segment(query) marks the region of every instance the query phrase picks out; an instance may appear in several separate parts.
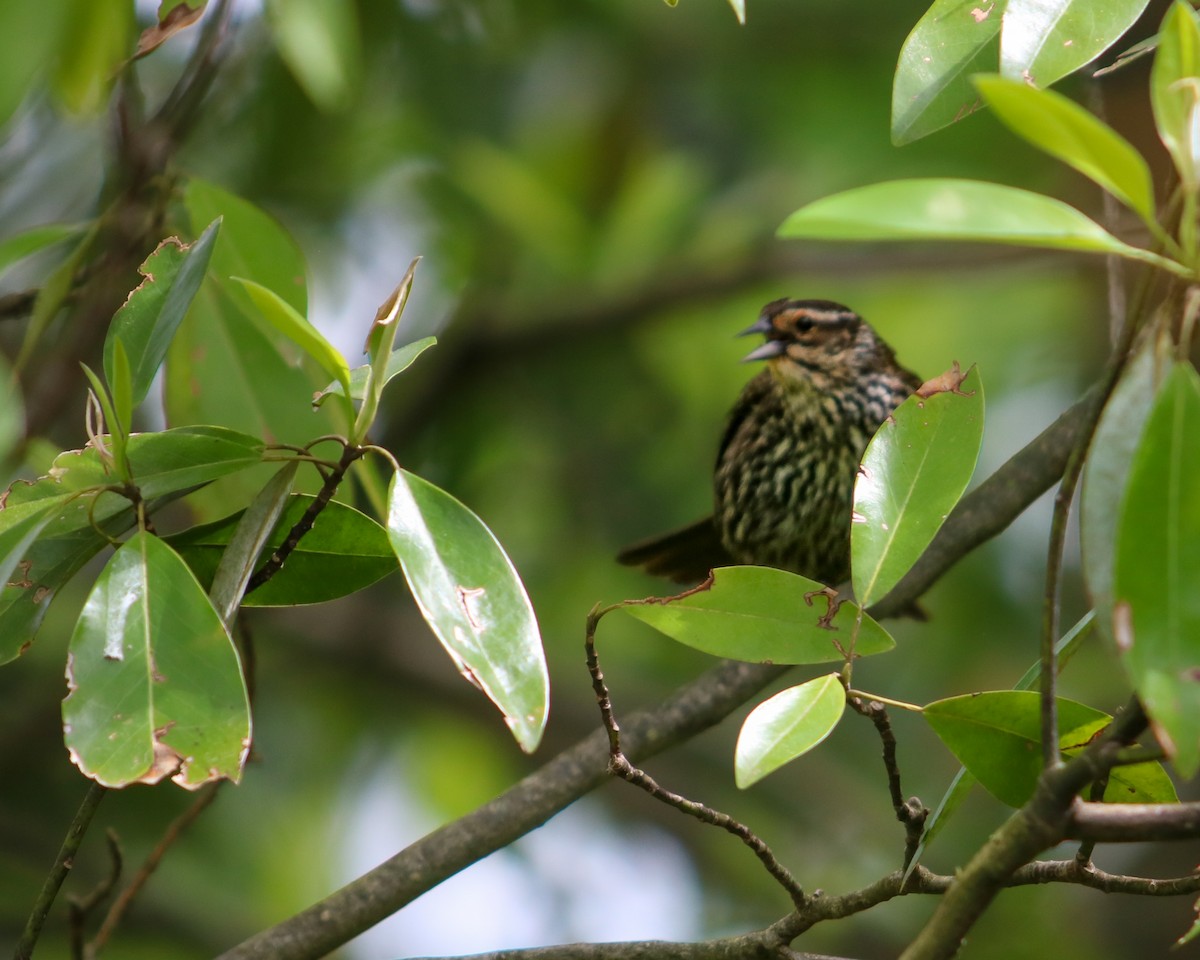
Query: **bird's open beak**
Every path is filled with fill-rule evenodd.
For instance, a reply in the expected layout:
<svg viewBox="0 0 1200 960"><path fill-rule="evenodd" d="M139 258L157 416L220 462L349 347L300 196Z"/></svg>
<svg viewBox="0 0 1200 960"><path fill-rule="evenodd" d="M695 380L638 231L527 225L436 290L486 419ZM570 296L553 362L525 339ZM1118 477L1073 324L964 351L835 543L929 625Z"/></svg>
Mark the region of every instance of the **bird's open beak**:
<svg viewBox="0 0 1200 960"><path fill-rule="evenodd" d="M785 351L785 344L779 340L768 340L744 357L742 362L753 362L771 359L782 355ZM738 334L738 336L747 336L753 334L770 334L774 329L769 319L761 315L756 322Z"/></svg>

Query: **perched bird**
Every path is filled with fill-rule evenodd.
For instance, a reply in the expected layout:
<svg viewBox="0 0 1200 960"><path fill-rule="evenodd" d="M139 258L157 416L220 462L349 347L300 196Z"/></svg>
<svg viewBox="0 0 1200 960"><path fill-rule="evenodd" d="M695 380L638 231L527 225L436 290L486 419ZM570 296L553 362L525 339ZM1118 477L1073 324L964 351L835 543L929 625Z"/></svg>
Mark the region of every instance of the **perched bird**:
<svg viewBox="0 0 1200 960"><path fill-rule="evenodd" d="M871 437L890 413L922 383L918 377L897 363L893 351L859 315L843 305L823 300L781 299L765 305L757 321L741 335L763 334L767 340L744 359L765 362L768 366L747 383L732 410L719 448L714 475L714 515L683 528L627 547L617 560L681 583L702 581L711 567L739 563L778 567L834 586L848 578L852 497L859 461Z"/></svg>

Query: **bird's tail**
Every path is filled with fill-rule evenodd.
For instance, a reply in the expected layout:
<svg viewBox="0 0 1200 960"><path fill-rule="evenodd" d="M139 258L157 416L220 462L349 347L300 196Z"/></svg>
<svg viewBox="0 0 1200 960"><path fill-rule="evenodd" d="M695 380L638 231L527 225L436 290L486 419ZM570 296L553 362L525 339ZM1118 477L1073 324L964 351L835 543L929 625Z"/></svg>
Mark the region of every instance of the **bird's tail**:
<svg viewBox="0 0 1200 960"><path fill-rule="evenodd" d="M712 517L707 517L685 527L632 544L618 553L617 560L623 565L640 567L652 575L666 577L677 583L695 583L704 579L712 568L735 563L721 543Z"/></svg>

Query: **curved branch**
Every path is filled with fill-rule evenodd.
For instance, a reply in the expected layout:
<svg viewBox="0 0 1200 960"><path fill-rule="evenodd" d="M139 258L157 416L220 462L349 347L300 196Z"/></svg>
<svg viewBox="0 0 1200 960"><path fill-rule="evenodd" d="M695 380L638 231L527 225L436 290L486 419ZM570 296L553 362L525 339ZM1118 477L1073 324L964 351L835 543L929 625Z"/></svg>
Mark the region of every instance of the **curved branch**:
<svg viewBox="0 0 1200 960"><path fill-rule="evenodd" d="M422 838L376 868L321 901L225 952L219 960L303 960L320 957L398 910L445 879L527 833L608 779L609 737L599 729L488 804ZM959 558L1001 531L1060 477L1088 401L1085 397L959 504L923 557L894 590L870 611L875 616L890 616L904 610ZM632 714L623 725L623 747L630 759L641 760L685 740L718 723L788 668L726 661L685 686L655 709ZM894 874L897 890L903 874Z"/></svg>

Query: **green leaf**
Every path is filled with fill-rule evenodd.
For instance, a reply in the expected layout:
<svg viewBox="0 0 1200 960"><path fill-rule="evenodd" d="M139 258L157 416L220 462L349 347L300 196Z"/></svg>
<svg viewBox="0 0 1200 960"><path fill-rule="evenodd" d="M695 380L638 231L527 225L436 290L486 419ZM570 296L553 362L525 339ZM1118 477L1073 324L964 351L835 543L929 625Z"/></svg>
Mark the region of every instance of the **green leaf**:
<svg viewBox="0 0 1200 960"><path fill-rule="evenodd" d="M133 5L126 0L78 0L72 3L59 50L53 79L55 92L65 108L72 113L93 114L102 111L107 103L109 91L122 63L132 51L131 42L135 24Z"/></svg>
<svg viewBox="0 0 1200 960"><path fill-rule="evenodd" d="M276 219L258 207L216 185L197 178L188 178L183 197L193 236L198 235L202 226L222 218L221 234L212 255L211 273L223 283L231 276L244 277L266 287L284 299L301 315L307 314L306 270L303 256L297 244ZM235 284L225 284L244 307L249 308L250 302L244 290Z"/></svg>
<svg viewBox="0 0 1200 960"><path fill-rule="evenodd" d="M1100 4L1092 0L1008 0L1004 13L1000 52L1000 70L1006 76L1042 87L1047 86L1087 64L1118 40L1134 24L1150 0L1106 0Z"/></svg>
<svg viewBox="0 0 1200 960"><path fill-rule="evenodd" d="M338 501L330 501L277 575L244 598L244 606L290 606L325 602L360 590L398 569L398 563L384 528L369 517ZM186 530L166 538L185 560L203 586L212 583L218 563L244 515L240 512L220 520ZM291 497L264 546L264 554L278 549L315 498L298 494Z"/></svg>
<svg viewBox="0 0 1200 960"><path fill-rule="evenodd" d="M501 710L520 747L530 753L537 747L545 726L549 689L545 659L533 609L512 563L491 532L477 516L443 490L406 471L398 469L388 489L388 535L423 616L462 674L482 689Z"/></svg>
<svg viewBox="0 0 1200 960"><path fill-rule="evenodd" d="M111 385L114 381L114 345L119 340L123 343L132 369L133 404L137 404L145 397L176 333L186 315L206 273L220 227L220 218L211 223L195 243L187 246L174 237L163 240L138 270L145 277L114 316L104 343L104 376Z"/></svg>
<svg viewBox="0 0 1200 960"><path fill-rule="evenodd" d="M243 513L217 566L209 592L214 607L223 623L230 628L242 600L244 592L259 557L281 513L288 501L300 461L292 460L284 465L260 492Z"/></svg>
<svg viewBox="0 0 1200 960"><path fill-rule="evenodd" d="M22 583L28 578L24 575L13 577L20 563L34 542L46 527L62 509L63 503L57 500L52 500L38 505L36 509L28 511L18 519L0 530L0 585L8 586Z"/></svg>
<svg viewBox="0 0 1200 960"><path fill-rule="evenodd" d="M982 440L984 401L982 385L973 367L954 392L944 391L925 397L913 394L880 427L865 452L854 489L854 511L851 537L854 596L865 607L889 592L924 551L961 496L975 468ZM957 363L951 377L959 378Z"/></svg>
<svg viewBox="0 0 1200 960"><path fill-rule="evenodd" d="M77 623L69 645L67 673L69 693L63 704L64 737L72 760L86 775L109 787L158 782L167 776L190 790L222 778L238 781L250 746L250 713L239 662L228 632L186 565L163 541L142 530L120 547L98 577Z"/></svg>
<svg viewBox="0 0 1200 960"><path fill-rule="evenodd" d="M114 429L127 436L131 426L134 402L133 393L132 370L123 343L119 340L114 343L112 371L109 387L112 391L113 409L116 420Z"/></svg>
<svg viewBox="0 0 1200 960"><path fill-rule="evenodd" d="M745 24L746 17L744 0L728 0L740 24Z"/></svg>
<svg viewBox="0 0 1200 960"><path fill-rule="evenodd" d="M18 385L6 363L0 358L0 477L5 475L5 462L11 452L18 446L25 432L23 404Z"/></svg>
<svg viewBox="0 0 1200 960"><path fill-rule="evenodd" d="M775 770L819 745L837 726L845 708L845 690L837 673L813 679L780 692L758 706L748 715L740 731L735 752L735 782L739 788L747 788Z"/></svg>
<svg viewBox="0 0 1200 960"><path fill-rule="evenodd" d="M969 80L973 74L994 71L998 62L999 35L1004 4L1000 2L985 5L971 0L935 0L907 37L901 50L893 87L891 137L897 146L911 142L958 121L978 109L981 103Z"/></svg>
<svg viewBox="0 0 1200 960"><path fill-rule="evenodd" d="M1147 222L1155 221L1155 203L1149 166L1139 152L1117 132L1071 100L1052 91L1040 90L1022 81L996 76L974 77L974 84L998 118L1014 132L1045 152L1084 174L1140 215Z"/></svg>
<svg viewBox="0 0 1200 960"><path fill-rule="evenodd" d="M73 288L76 275L89 253L97 232L97 227L94 223L70 253L64 259L46 278L36 295L28 326L14 365L16 370L22 370L40 339L59 312Z"/></svg>
<svg viewBox="0 0 1200 960"><path fill-rule="evenodd" d="M1097 616L1097 627L1108 640L1114 641L1112 580L1120 510L1131 466L1161 379L1170 367L1168 337L1151 333L1137 346L1107 402L1099 420L1084 468L1080 506L1080 530L1083 575Z"/></svg>
<svg viewBox="0 0 1200 960"><path fill-rule="evenodd" d="M281 297L262 285L239 277L233 279L245 289L262 316L280 333L296 344L327 373L349 390L349 377L348 364L342 355L312 324Z"/></svg>
<svg viewBox="0 0 1200 960"><path fill-rule="evenodd" d="M16 110L39 73L44 73L57 56L66 24L69 20L71 3L67 0L42 0L38 3L0 3L0 126L5 125Z"/></svg>
<svg viewBox="0 0 1200 960"><path fill-rule="evenodd" d="M143 498L149 501L188 490L259 463L265 446L259 440L221 427L198 426L130 436L126 452L131 470ZM130 506L126 498L110 492L90 495L114 483L96 449L90 448L64 452L56 458L48 475L32 482L15 481L0 500L0 532L53 500L67 507L50 529L56 535L84 528L118 514Z"/></svg>
<svg viewBox="0 0 1200 960"><path fill-rule="evenodd" d="M430 336L413 342L397 349L391 353L379 384L380 389L410 366L422 352L436 344L436 337ZM364 400L370 383L371 364L365 364L350 370L349 377L350 397L355 400ZM341 384L335 380L313 397L313 406L320 406L327 397L345 395Z"/></svg>
<svg viewBox="0 0 1200 960"><path fill-rule="evenodd" d="M1041 771L1040 730L1040 695L1035 691L988 691L940 700L925 706L923 715L937 735L976 779L998 800L1016 808L1024 804L1032 794ZM1103 798L1109 802L1168 802L1174 797L1163 792L1168 781L1152 762L1121 768L1122 776L1111 780ZM1069 756L1079 752L1112 720L1108 715L1073 700L1057 699L1061 750Z"/></svg>
<svg viewBox="0 0 1200 960"><path fill-rule="evenodd" d="M713 655L753 662L801 664L841 661L849 654L859 609L851 602L843 602L826 625L829 602L820 583L772 567L738 566L714 569L711 580L678 596L626 602L620 609L677 641ZM866 656L890 650L895 643L882 627L864 613L853 648L855 655Z"/></svg>
<svg viewBox="0 0 1200 960"><path fill-rule="evenodd" d="M1186 3L1176 0L1164 19L1159 46L1151 71L1151 100L1155 121L1160 138L1170 154L1186 189L1193 192L1200 184L1200 158L1197 154L1197 131L1200 126L1200 28Z"/></svg>
<svg viewBox="0 0 1200 960"><path fill-rule="evenodd" d="M777 231L783 237L831 240L964 240L1112 254L1147 262L1178 273L1188 273L1182 266L1148 251L1125 244L1076 209L1053 198L1012 187L978 181L945 179L913 179L873 184L820 199L793 213Z"/></svg>
<svg viewBox="0 0 1200 960"><path fill-rule="evenodd" d="M1118 529L1114 576L1114 632L1135 689L1158 737L1181 776L1191 778L1200 768L1200 498L1196 482L1200 474L1200 377L1190 365L1182 361L1166 376L1152 409L1131 466Z"/></svg>
<svg viewBox="0 0 1200 960"><path fill-rule="evenodd" d="M359 80L359 64L363 61L355 5L339 0L268 0L269 23L281 56L296 79L312 101L322 110L331 111L347 107Z"/></svg>
<svg viewBox="0 0 1200 960"><path fill-rule="evenodd" d="M94 408L89 407L88 427L89 445L95 450L106 468L113 465L118 478L122 483L131 482L132 478L126 458L127 434L116 414L111 398L98 375L85 365L80 365L91 386L88 401L99 408L104 423L97 426L103 432L99 435L94 432L90 411Z"/></svg>
<svg viewBox="0 0 1200 960"><path fill-rule="evenodd" d="M81 224L53 224L33 228L7 238L0 242L0 273L4 272L8 267L26 257L63 241L81 235L89 225Z"/></svg>
<svg viewBox="0 0 1200 960"><path fill-rule="evenodd" d="M374 422L383 388L387 380L386 371L392 359L393 347L408 298L410 294L416 268L422 258L416 257L411 262L405 274L395 289L379 308L366 338L365 350L370 361L366 384L363 388L363 401L360 407L351 436L353 442L361 442Z"/></svg>

